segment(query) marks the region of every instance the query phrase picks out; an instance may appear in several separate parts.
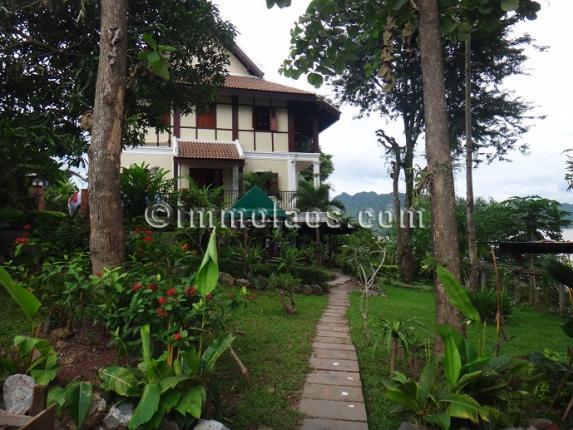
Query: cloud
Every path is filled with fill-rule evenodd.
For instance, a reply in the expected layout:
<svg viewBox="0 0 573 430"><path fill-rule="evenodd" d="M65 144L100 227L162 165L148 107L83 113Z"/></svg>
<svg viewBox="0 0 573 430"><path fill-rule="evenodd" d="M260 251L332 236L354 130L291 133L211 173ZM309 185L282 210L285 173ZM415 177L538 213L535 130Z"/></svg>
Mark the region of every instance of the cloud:
<svg viewBox="0 0 573 430"><path fill-rule="evenodd" d="M507 82L507 87L521 97L537 105L537 113L547 115L545 120L536 122L534 127L523 139L530 144L530 155L512 154L513 163L500 162L480 166L475 172L475 191L478 196L503 199L513 195L536 194L566 202L573 202L573 193L567 193L564 178L565 160L564 149L573 148L573 85L569 82L573 61L570 55L570 38L565 35L573 12L573 2L569 1L543 2L538 20L521 23L517 32L528 32L536 38L538 44L550 47L545 53L531 50L527 64L529 75L514 77ZM376 142L375 131L382 126L387 126L394 136L400 136L400 127L396 124L387 125L382 119L373 117L354 120L356 109L344 105L340 121L321 134L321 148L334 156L335 171L331 181L337 193L344 192L374 191L378 193L391 193L392 182L388 174L388 167L383 158L383 151ZM240 45L266 73L266 78L299 87L314 90L304 78L294 82L280 75L277 70L288 54L291 28L308 4L309 0L295 0L290 8L267 10L264 0L216 0L224 17L231 20L240 32L238 39ZM459 195L465 195L464 170L456 172L456 188ZM323 88L317 92L328 96L329 90Z"/></svg>

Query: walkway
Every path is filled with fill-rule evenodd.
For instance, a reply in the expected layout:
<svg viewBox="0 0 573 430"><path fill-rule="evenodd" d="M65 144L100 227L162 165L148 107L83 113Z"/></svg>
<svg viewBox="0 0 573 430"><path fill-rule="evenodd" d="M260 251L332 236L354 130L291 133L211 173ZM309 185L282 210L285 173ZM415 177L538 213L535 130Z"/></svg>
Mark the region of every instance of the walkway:
<svg viewBox="0 0 573 430"><path fill-rule="evenodd" d="M329 303L318 324L313 346L313 351L310 361L312 371L307 377L299 407L299 411L307 415L300 430L368 430L366 412L364 402L357 358L355 350L351 340L349 327L345 314L350 305L348 294L351 288L350 278L339 274L330 284Z"/></svg>

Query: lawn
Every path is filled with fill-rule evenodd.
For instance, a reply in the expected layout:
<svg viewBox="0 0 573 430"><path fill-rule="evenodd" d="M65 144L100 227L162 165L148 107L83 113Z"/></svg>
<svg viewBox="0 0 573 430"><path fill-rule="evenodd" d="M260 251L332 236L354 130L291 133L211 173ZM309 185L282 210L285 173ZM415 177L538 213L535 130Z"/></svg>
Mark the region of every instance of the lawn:
<svg viewBox="0 0 573 430"><path fill-rule="evenodd" d="M216 391L222 400L216 416L234 430L256 429L260 424L282 430L297 429L299 422L299 415L296 410L297 402L302 391L305 377L310 369L309 364L312 340L317 322L327 303L327 296L296 296L297 314L288 317L280 304L278 295L269 293L257 293L257 297L247 307L236 312L233 318L234 332L242 334L234 343L235 350L252 375L252 384L248 385L240 373L234 361L227 356L218 366L215 381Z"/></svg>
<svg viewBox="0 0 573 430"><path fill-rule="evenodd" d="M349 313L353 338L359 359L366 402L370 429L391 430L396 429L400 424L389 415L390 406L385 400L383 394L385 388L382 381L388 376L387 357L386 351L379 348L373 353L364 336L362 320L359 307L360 297L358 293L353 293L351 297L352 306ZM501 352L513 356L523 356L535 351L541 351L547 348L564 353L571 342L558 325L564 320L556 316L542 313L527 307L515 307L506 328L509 341L502 346ZM416 317L420 323L429 328L434 327L435 305L433 292L429 292L397 287L386 287L387 297L372 297L369 303L370 321L382 318L389 320ZM489 325L485 330L486 344L493 345L495 341L495 327ZM469 336L475 340L480 339L484 334L483 326L470 327Z"/></svg>
<svg viewBox="0 0 573 430"><path fill-rule="evenodd" d="M13 344L14 337L17 335L27 334L31 328L31 324L6 292L2 288L0 291L0 352L9 350Z"/></svg>

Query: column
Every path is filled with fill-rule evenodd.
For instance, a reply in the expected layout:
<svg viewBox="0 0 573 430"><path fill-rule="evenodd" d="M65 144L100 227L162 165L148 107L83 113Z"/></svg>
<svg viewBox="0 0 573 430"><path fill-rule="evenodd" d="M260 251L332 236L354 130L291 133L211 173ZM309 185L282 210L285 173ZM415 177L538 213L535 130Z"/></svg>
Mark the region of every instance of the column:
<svg viewBox="0 0 573 430"><path fill-rule="evenodd" d="M313 164L313 175L314 187L317 188L320 186L320 162L318 161L314 161Z"/></svg>

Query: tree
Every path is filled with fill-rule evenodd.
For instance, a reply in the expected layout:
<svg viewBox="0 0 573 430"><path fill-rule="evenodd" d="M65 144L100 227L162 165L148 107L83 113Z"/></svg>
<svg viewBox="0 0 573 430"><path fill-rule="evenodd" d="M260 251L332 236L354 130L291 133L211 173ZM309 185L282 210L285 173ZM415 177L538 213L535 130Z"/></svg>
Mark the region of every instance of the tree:
<svg viewBox="0 0 573 430"><path fill-rule="evenodd" d="M319 159L320 166L319 171L320 182L326 181L334 171L334 165L332 161L332 155L320 152ZM314 172L312 166L311 166L301 171L301 176L307 181L312 182L314 177Z"/></svg>
<svg viewBox="0 0 573 430"><path fill-rule="evenodd" d="M94 273L100 272L106 267L110 268L121 266L124 261L124 230L121 222L122 218L120 171L124 113L127 60L127 0L101 0L100 46L94 108L94 119L89 152L90 232L90 258Z"/></svg>
<svg viewBox="0 0 573 430"><path fill-rule="evenodd" d="M217 86L222 85L228 60L226 51L233 46L234 28L220 18L216 9L209 0L179 0L167 2L152 0L128 5L93 2L60 2L22 7L3 7L0 12L0 91L1 117L17 121L34 121L65 136L51 144L44 156L67 156L77 163L91 136L90 199L92 203L92 271L122 264L123 246L119 199L119 155L122 145L141 144L144 129L151 127L165 129L164 114L175 108L185 113L212 100ZM93 72L100 54L104 56L99 63L98 77ZM99 49L100 26L111 31L100 33L103 44ZM33 150L36 139L29 139L29 150ZM124 20L129 20L129 26L122 28ZM110 22L102 22L103 16Z"/></svg>
<svg viewBox="0 0 573 430"><path fill-rule="evenodd" d="M400 166L406 182L404 209L409 211L414 203L414 153L417 142L424 129L421 71L417 12L408 10L410 2L386 2L370 0L341 1L312 2L304 15L300 17L292 33L290 58L283 65L284 74L296 78L307 72L309 81L316 84L326 81L333 85L339 101L359 106L363 114L377 113L386 118L401 120L404 132L402 140L390 135L404 147ZM502 83L507 76L522 72L521 66L525 60L524 49L533 42L528 35L515 38L510 33L513 26L525 13L501 20L501 25L486 29L481 26L475 30L473 59L474 77L472 89L476 102L473 110L475 135L474 151L476 162L506 157L512 149L527 149L517 141L526 130L530 104L504 91ZM464 87L458 82L464 68L464 38L472 27L458 26L457 18L442 29L448 32L443 49L450 128L450 142L454 156L464 155L462 140L465 136ZM401 271L404 280L411 280L415 272L412 256L412 231L407 223L402 229L403 255ZM450 2L443 7L456 9L456 2ZM394 152L387 153L394 159Z"/></svg>

